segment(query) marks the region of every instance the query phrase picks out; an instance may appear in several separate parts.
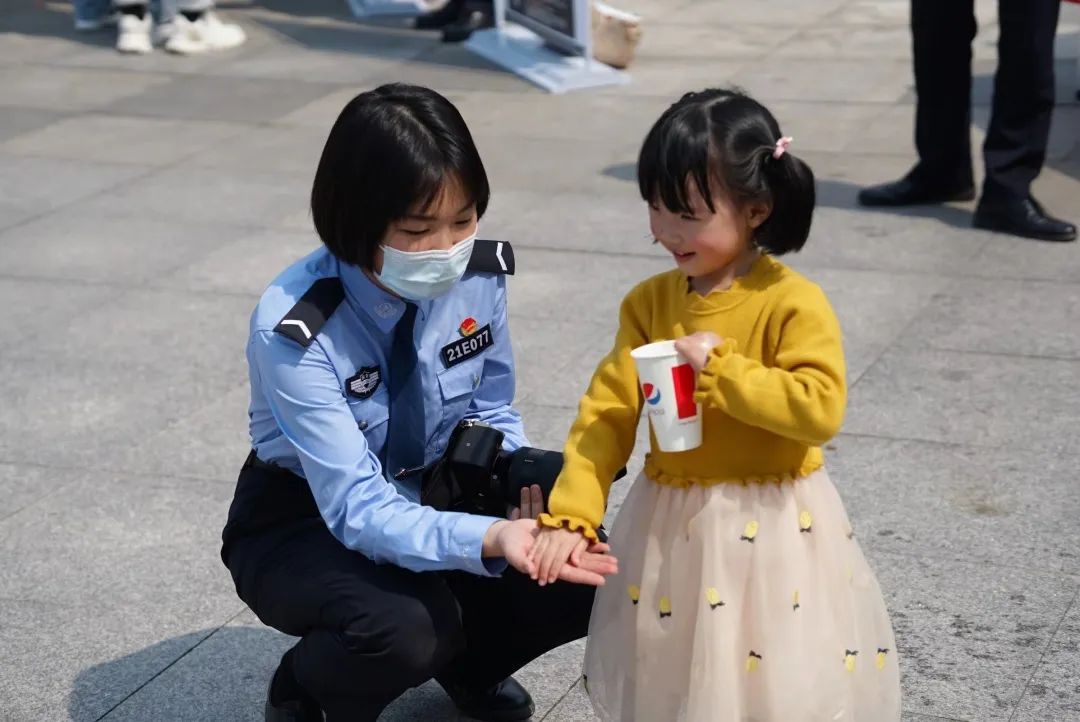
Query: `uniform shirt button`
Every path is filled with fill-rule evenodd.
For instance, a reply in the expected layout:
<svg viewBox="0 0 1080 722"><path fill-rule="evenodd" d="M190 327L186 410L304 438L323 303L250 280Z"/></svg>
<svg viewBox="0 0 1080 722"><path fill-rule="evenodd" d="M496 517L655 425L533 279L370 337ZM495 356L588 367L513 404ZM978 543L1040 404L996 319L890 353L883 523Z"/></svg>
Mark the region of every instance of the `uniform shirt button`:
<svg viewBox="0 0 1080 722"><path fill-rule="evenodd" d="M368 428L369 424L366 420L361 420L363 421L358 422L358 428L360 431L364 431Z"/></svg>

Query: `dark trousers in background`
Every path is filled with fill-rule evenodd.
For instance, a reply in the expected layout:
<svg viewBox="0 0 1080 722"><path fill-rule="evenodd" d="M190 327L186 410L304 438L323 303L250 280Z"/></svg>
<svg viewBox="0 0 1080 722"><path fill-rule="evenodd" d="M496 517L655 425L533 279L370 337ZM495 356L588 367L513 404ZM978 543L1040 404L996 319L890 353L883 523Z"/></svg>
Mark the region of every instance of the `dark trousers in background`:
<svg viewBox="0 0 1080 722"><path fill-rule="evenodd" d="M998 68L996 73L990 125L984 147L986 178L984 198L1027 197L1032 182L1040 172L1045 159L1055 94L1053 45L1061 6L1060 0L999 0L1000 35ZM921 160L919 171L930 184L959 185L972 182L970 127L971 122L972 44L977 28L973 0L912 0L912 31L917 98L916 145Z"/></svg>
<svg viewBox="0 0 1080 722"><path fill-rule="evenodd" d="M510 569L500 578L485 578L461 572L417 573L389 565L379 565L337 542L318 515L306 482L286 472L252 464L251 458L242 470L224 536L223 558L233 577L239 596L266 625L301 639L292 653L296 677L326 711L327 722L375 720L384 707L408 689L433 678L477 689L487 688L553 648L586 635L594 588L560 583L543 587Z"/></svg>

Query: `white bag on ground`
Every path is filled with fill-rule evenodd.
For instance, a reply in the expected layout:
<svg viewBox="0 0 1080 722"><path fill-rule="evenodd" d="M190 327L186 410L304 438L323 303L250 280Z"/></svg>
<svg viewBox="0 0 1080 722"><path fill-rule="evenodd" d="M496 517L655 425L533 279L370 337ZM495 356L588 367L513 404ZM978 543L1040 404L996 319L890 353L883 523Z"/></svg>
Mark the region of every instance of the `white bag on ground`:
<svg viewBox="0 0 1080 722"><path fill-rule="evenodd" d="M591 13L593 53L595 59L613 67L622 69L628 67L633 60L636 48L641 38L640 16L617 9L602 2L593 2Z"/></svg>

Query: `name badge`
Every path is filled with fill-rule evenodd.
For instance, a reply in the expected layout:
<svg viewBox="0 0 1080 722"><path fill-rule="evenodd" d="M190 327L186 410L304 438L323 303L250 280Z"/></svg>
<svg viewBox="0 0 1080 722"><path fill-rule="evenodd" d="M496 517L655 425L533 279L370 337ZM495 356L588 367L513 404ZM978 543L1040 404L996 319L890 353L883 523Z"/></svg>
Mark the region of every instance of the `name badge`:
<svg viewBox="0 0 1080 722"><path fill-rule="evenodd" d="M466 337L453 342L443 347L441 351L442 357L447 368L452 367L474 357L492 345L493 341L490 323Z"/></svg>

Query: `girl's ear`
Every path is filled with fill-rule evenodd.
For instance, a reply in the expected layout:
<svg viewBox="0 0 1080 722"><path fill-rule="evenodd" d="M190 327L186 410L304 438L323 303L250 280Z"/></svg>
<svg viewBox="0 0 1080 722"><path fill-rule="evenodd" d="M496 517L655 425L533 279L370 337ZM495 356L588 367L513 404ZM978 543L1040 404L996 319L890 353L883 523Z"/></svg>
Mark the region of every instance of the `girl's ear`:
<svg viewBox="0 0 1080 722"><path fill-rule="evenodd" d="M773 210L771 202L760 201L758 202L751 202L744 207L744 215L747 223L752 230L755 230L763 224L770 216Z"/></svg>

